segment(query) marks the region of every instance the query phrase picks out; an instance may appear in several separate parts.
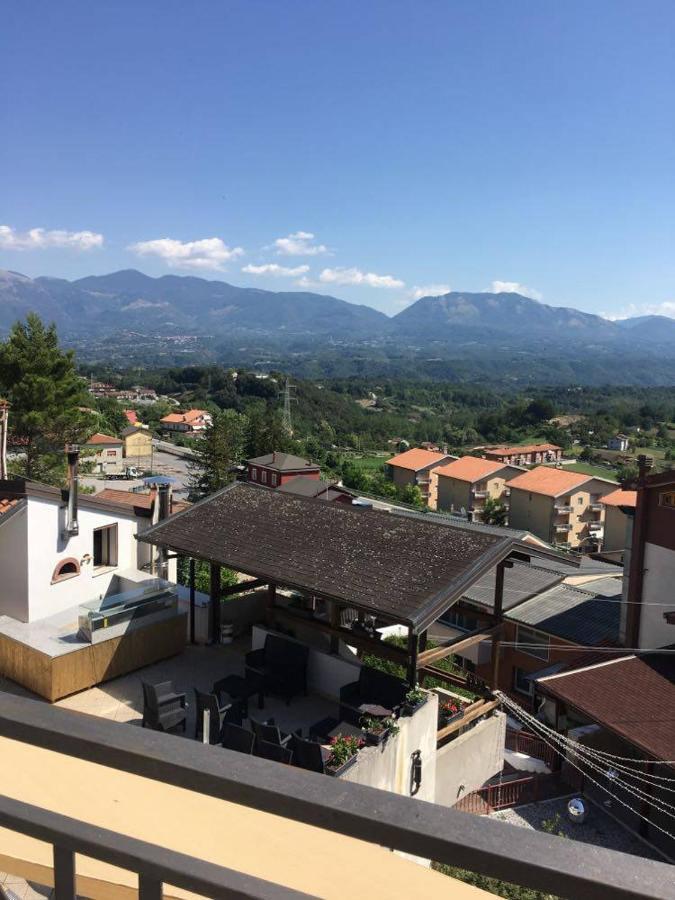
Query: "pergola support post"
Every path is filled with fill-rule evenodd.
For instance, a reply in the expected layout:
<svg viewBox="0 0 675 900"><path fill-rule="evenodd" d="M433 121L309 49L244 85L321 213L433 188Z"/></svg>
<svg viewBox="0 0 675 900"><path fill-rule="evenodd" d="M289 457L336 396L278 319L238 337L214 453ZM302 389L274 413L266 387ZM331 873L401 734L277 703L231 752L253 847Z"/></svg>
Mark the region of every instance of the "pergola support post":
<svg viewBox="0 0 675 900"><path fill-rule="evenodd" d="M420 653L426 651L428 640L428 629L427 629L419 635L419 641L418 645ZM422 671L418 671L416 674L417 679L421 687L424 687L425 682L426 678L426 674Z"/></svg>
<svg viewBox="0 0 675 900"><path fill-rule="evenodd" d="M415 687L417 683L417 671L419 644L419 635L415 633L410 628L408 636L408 664L407 679L411 689Z"/></svg>
<svg viewBox="0 0 675 900"><path fill-rule="evenodd" d="M337 603L331 601L329 609L330 624L332 628L337 629L340 627L340 608ZM330 652L338 655L340 638L336 635L330 635Z"/></svg>
<svg viewBox="0 0 675 900"><path fill-rule="evenodd" d="M503 621L503 608L504 574L505 568L512 567L513 563L507 560L504 560L497 565L496 570L494 601L494 613L495 623L499 626ZM491 688L496 691L499 687L499 669L501 642L500 640L501 632L499 629L492 637L491 670Z"/></svg>
<svg viewBox="0 0 675 900"><path fill-rule="evenodd" d="M195 627L195 605L196 583L196 566L195 559L191 557L189 560L189 622L190 638L191 644L196 644Z"/></svg>
<svg viewBox="0 0 675 900"><path fill-rule="evenodd" d="M269 583L266 601L265 620L268 627L272 629L275 625L276 585L275 583Z"/></svg>
<svg viewBox="0 0 675 900"><path fill-rule="evenodd" d="M221 581L220 577L221 567L215 563L210 563L210 615L211 637L211 643L218 643L220 638L220 587Z"/></svg>

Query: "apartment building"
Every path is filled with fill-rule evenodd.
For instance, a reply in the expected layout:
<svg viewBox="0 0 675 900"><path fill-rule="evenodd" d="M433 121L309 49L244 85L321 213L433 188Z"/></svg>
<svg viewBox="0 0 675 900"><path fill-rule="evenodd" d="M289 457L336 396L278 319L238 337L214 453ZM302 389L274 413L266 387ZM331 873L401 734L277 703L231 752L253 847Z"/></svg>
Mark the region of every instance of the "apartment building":
<svg viewBox="0 0 675 900"><path fill-rule="evenodd" d="M190 434L198 434L204 431L213 424L213 420L211 414L204 410L198 409L191 409L181 413L171 413L163 417L160 421L160 425L163 430L170 432L176 432Z"/></svg>
<svg viewBox="0 0 675 900"><path fill-rule="evenodd" d="M506 486L510 489L509 520L513 527L528 530L550 543L569 548L598 549L602 544L604 533L604 507L601 499L615 490L617 486L615 482L581 473L544 466L539 466L509 481Z"/></svg>
<svg viewBox="0 0 675 900"><path fill-rule="evenodd" d="M624 569L629 575L622 620L622 636L627 647L660 648L675 644L675 509L675 470L650 474L645 460L642 456L640 475L636 483L636 502L633 528L628 530L629 542L624 555Z"/></svg>
<svg viewBox="0 0 675 900"><path fill-rule="evenodd" d="M477 521L481 521L483 505L488 498L500 501L508 507L509 491L505 483L526 471L520 467L507 465L495 461L473 456L464 456L434 470L434 474L437 480L437 509L448 511L459 511L463 509L472 514L472 518Z"/></svg>
<svg viewBox="0 0 675 900"><path fill-rule="evenodd" d="M605 513L605 521L603 547L603 551L624 551L628 544L630 539L628 530L632 525L632 516L635 509L637 496L636 491L618 489L603 497L602 502Z"/></svg>
<svg viewBox="0 0 675 900"><path fill-rule="evenodd" d="M484 448L482 453L485 458L506 464L523 466L559 462L562 457L562 450L559 446L548 443L519 446L490 448Z"/></svg>
<svg viewBox="0 0 675 900"><path fill-rule="evenodd" d="M402 488L409 485L418 486L429 508L437 509L437 479L432 474L434 469L458 458L446 453L417 448L413 448L387 460L386 464L389 475L395 485Z"/></svg>

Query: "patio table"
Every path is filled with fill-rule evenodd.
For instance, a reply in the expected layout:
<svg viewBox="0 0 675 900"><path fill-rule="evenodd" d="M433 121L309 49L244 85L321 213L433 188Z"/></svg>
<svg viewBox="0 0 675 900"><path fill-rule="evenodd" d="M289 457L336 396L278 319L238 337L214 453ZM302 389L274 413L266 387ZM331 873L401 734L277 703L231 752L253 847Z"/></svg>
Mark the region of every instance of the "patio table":
<svg viewBox="0 0 675 900"><path fill-rule="evenodd" d="M244 705L244 718L248 718L248 701L253 695L258 694L258 709L264 709L264 701L263 682L262 677L251 675L244 677L234 674L225 677L215 682L213 686L213 692L217 694L224 692L234 699L243 701Z"/></svg>

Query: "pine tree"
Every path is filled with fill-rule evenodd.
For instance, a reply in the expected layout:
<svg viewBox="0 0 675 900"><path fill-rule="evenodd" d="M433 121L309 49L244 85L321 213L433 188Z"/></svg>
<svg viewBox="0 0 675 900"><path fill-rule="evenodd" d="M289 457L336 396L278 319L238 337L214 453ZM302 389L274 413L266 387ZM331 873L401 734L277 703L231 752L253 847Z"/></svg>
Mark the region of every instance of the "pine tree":
<svg viewBox="0 0 675 900"><path fill-rule="evenodd" d="M10 432L25 452L23 472L27 478L52 482L62 482L65 469L63 449L66 442L78 442L85 438L92 425L91 416L81 408L87 404L85 382L77 373L73 352L60 350L55 325L46 327L37 314L29 313L25 322L18 322L14 325L6 342L0 344L0 395L4 395L11 403Z"/></svg>
<svg viewBox="0 0 675 900"><path fill-rule="evenodd" d="M235 479L235 466L241 462L244 453L248 423L247 417L233 410L225 410L214 417L213 424L207 428L202 439L195 446L196 460L189 466L191 474L191 494L193 498L203 497L223 488Z"/></svg>

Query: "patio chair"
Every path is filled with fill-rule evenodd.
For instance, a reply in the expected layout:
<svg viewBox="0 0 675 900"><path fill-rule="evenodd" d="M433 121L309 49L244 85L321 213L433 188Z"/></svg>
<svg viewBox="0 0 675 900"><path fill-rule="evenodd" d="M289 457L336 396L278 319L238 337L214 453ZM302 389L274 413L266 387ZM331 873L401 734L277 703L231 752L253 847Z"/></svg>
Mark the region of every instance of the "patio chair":
<svg viewBox="0 0 675 900"><path fill-rule="evenodd" d="M293 696L307 693L307 669L309 648L303 644L271 634L266 634L264 647L248 652L245 659L247 673L262 675L265 693L277 694L285 698L288 705Z"/></svg>
<svg viewBox="0 0 675 900"><path fill-rule="evenodd" d="M306 770L324 774L326 762L330 756L330 751L325 748L320 744L312 740L307 740L302 738L297 735L293 735L292 738L291 748L293 753L293 765L302 768Z"/></svg>
<svg viewBox="0 0 675 900"><path fill-rule="evenodd" d="M168 681L163 683L153 684L142 682L144 704L143 708L142 727L147 727L159 731L169 732L179 728L185 733L187 716L186 707L186 694L174 692L172 681Z"/></svg>
<svg viewBox="0 0 675 900"><path fill-rule="evenodd" d="M358 680L340 688L340 719L359 726L362 713L359 707L364 704L371 704L381 706L394 715L398 715L403 704L409 687L405 682L379 670L363 665L360 670Z"/></svg>
<svg viewBox="0 0 675 900"><path fill-rule="evenodd" d="M293 735L283 733L276 724L274 718L270 718L263 722L259 722L251 718L249 719L251 726L256 739L256 744L265 743L269 743L284 747L288 745Z"/></svg>
<svg viewBox="0 0 675 900"><path fill-rule="evenodd" d="M262 758L288 765L292 763L293 751L287 747L265 741L257 741L255 754Z"/></svg>
<svg viewBox="0 0 675 900"><path fill-rule="evenodd" d="M209 743L214 744L219 742L222 727L225 722L242 726L242 706L241 701L235 701L221 706L215 693L207 693L195 689L196 705L195 732L195 739L203 740L203 725L204 713L207 709L210 713L209 730Z"/></svg>
<svg viewBox="0 0 675 900"><path fill-rule="evenodd" d="M255 735L250 731L237 725L226 722L222 728L221 741L223 748L252 755L255 741Z"/></svg>

